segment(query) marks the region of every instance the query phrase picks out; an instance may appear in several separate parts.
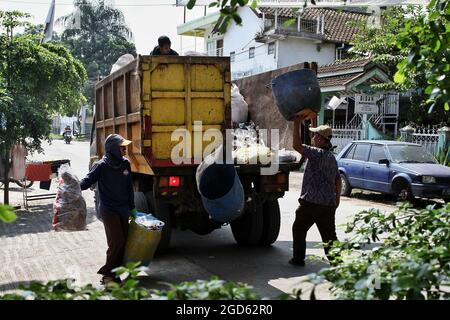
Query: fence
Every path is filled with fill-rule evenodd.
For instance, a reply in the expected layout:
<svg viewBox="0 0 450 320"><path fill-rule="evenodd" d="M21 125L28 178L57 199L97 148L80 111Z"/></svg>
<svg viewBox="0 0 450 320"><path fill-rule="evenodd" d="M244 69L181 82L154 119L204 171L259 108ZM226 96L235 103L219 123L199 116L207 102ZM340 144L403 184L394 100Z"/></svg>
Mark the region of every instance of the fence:
<svg viewBox="0 0 450 320"><path fill-rule="evenodd" d="M430 153L434 155L436 155L438 151L439 135L437 131L437 128L425 127L420 127L415 129L414 133L412 133L412 138L411 142L415 143L420 144Z"/></svg>
<svg viewBox="0 0 450 320"><path fill-rule="evenodd" d="M339 126L335 126L333 129L332 137L333 135L332 142L333 146L336 146L335 151L336 154L340 152L344 147L350 143L355 140L361 140L363 136L363 130L361 129L352 129L340 128Z"/></svg>

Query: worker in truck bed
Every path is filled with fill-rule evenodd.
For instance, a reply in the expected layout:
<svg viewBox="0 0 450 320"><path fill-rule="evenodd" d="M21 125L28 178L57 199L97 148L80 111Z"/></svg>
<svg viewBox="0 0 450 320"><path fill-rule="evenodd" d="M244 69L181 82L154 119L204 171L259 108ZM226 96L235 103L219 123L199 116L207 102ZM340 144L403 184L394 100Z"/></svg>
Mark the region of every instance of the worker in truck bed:
<svg viewBox="0 0 450 320"><path fill-rule="evenodd" d="M158 39L158 46L155 47L150 54L151 55L173 55L178 56L179 54L171 48L171 43L170 39L166 36L160 36Z"/></svg>
<svg viewBox="0 0 450 320"><path fill-rule="evenodd" d="M299 200L300 205L296 211L296 217L292 228L293 234L293 256L289 263L295 265L304 266L305 262L306 246L306 239L307 233L313 224L317 224L324 246L324 250L330 262L333 262L329 254L329 245L335 240L337 240L335 222L335 213L340 201L341 181L335 157L331 151L332 146L331 142L332 134L332 129L328 126L323 125L316 128L308 128L313 135L312 140L313 147L301 144L300 124L311 116L307 109L298 113L294 121L293 148L305 157L307 161L303 177L301 196Z"/></svg>
<svg viewBox="0 0 450 320"><path fill-rule="evenodd" d="M82 190L86 190L94 184L98 182L99 202L99 213L102 219L105 229L108 247L106 261L105 265L97 272L103 276L101 283L105 284L114 281L121 281L113 275L112 270L122 265L128 232L128 222L130 215L135 216L136 212L134 201L134 195L132 183L130 162L124 156L126 153L126 147L132 142L117 134L110 134L105 141L105 156L95 164L87 175L80 183Z"/></svg>

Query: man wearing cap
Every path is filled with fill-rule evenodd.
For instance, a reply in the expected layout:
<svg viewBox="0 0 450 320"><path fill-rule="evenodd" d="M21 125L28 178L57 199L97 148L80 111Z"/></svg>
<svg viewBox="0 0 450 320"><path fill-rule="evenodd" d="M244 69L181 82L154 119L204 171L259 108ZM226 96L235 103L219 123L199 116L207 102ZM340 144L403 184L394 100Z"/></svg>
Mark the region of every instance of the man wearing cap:
<svg viewBox="0 0 450 320"><path fill-rule="evenodd" d="M125 139L121 136L117 134L110 134L105 141L105 155L101 160L94 164L87 176L80 183L82 190L86 190L94 184L98 183L99 201L99 214L104 224L108 246L106 262L104 266L97 272L103 276L102 281L103 284L113 281L120 281L114 275L112 270L122 265L128 232L128 222L130 213L133 217L136 213L130 163L125 157L127 146L131 144L131 141Z"/></svg>
<svg viewBox="0 0 450 320"><path fill-rule="evenodd" d="M340 202L341 182L335 157L331 151L332 146L331 142L332 134L332 129L328 126L324 125L314 128L309 129L313 135L312 140L312 146L303 145L301 142L300 123L305 120L312 117L306 112L299 112L294 120L293 148L308 160L307 161L303 177L302 189L299 201L300 205L296 212L296 218L292 228L293 234L293 257L289 262L290 264L304 266L305 262L306 246L306 239L307 233L313 224L317 224L324 246L325 253L330 261L332 260L328 254L329 245L332 241L337 240L335 222L335 212Z"/></svg>

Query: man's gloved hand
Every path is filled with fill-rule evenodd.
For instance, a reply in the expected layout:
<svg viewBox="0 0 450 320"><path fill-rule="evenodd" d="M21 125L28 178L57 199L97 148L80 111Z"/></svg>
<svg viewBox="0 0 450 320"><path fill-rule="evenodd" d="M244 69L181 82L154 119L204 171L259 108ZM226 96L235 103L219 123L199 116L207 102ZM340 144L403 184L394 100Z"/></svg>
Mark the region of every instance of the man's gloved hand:
<svg viewBox="0 0 450 320"><path fill-rule="evenodd" d="M136 208L135 208L131 210L130 215L132 218L133 219L135 219L137 215L138 212Z"/></svg>

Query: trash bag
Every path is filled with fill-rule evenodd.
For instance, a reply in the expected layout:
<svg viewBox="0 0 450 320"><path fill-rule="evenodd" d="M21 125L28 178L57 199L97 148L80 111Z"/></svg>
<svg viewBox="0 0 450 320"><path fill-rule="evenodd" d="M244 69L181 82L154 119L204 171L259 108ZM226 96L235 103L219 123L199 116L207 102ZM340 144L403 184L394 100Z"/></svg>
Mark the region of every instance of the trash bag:
<svg viewBox="0 0 450 320"><path fill-rule="evenodd" d="M242 123L247 121L248 115L248 105L244 99L244 97L240 94L239 87L234 84L232 84L231 93L231 116L232 122L237 124Z"/></svg>
<svg viewBox="0 0 450 320"><path fill-rule="evenodd" d="M241 123L238 129L234 130L234 139L233 143L234 149L232 153L233 159L236 159L238 164L255 164L260 163L264 158L264 162L272 162L275 160L274 153L265 144L262 137L259 134L259 129L252 120L251 122L245 124Z"/></svg>
<svg viewBox="0 0 450 320"><path fill-rule="evenodd" d="M221 164L214 160L221 155L222 148L219 148L216 152L209 155L205 159L198 167L196 173L197 187L202 199L203 206L212 220L221 223L225 223L233 221L242 215L244 207L244 191L238 175L233 164Z"/></svg>
<svg viewBox="0 0 450 320"><path fill-rule="evenodd" d="M129 63L134 60L134 56L131 54L125 54L118 58L118 59L114 64L111 69L110 74L111 74L118 70Z"/></svg>
<svg viewBox="0 0 450 320"><path fill-rule="evenodd" d="M207 54L205 53L194 51L188 51L184 53L184 56L207 56Z"/></svg>
<svg viewBox="0 0 450 320"><path fill-rule="evenodd" d="M56 196L53 207L53 217L52 224L55 231L67 230L68 231L78 231L86 229L86 220L87 212L86 203L82 195L79 181L73 172L69 165L62 165L58 171L58 184Z"/></svg>
<svg viewBox="0 0 450 320"><path fill-rule="evenodd" d="M143 266L148 266L153 258L155 252L160 242L162 230L165 224L150 214L141 213L137 213L136 218L130 222L127 240L125 249L124 258L124 263L133 262L141 262Z"/></svg>

